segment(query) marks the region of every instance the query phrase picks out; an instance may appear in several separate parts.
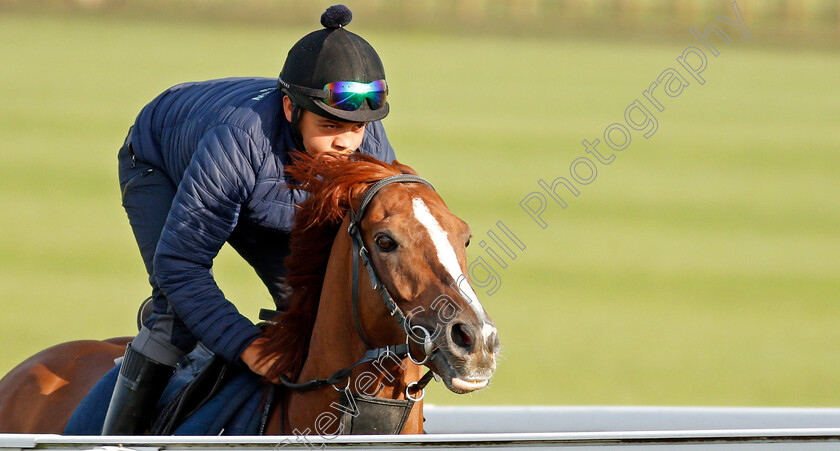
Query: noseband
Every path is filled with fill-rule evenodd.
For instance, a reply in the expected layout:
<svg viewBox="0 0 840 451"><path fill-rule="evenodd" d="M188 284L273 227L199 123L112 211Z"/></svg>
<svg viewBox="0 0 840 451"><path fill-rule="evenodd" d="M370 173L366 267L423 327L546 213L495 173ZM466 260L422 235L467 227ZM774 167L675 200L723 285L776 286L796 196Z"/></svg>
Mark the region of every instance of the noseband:
<svg viewBox="0 0 840 451"><path fill-rule="evenodd" d="M369 350L365 353L364 357L349 367L338 370L326 379L315 379L300 383L293 383L284 376L279 377L284 386L297 391L309 391L329 385L335 386L350 378L353 369L359 365L377 360L388 355L407 356L414 363L420 365L426 363L434 351L430 333L424 327L417 325L411 326L409 320L399 307L379 277L371 261L370 254L363 241L360 224L369 204L377 193L385 186L396 183L420 183L434 190L430 182L418 176L407 174L399 174L382 179L369 188L362 199L357 212L350 207L350 223L347 231L351 237L353 246L352 271L352 301L354 320L359 337ZM407 333L406 343L375 348L370 343L363 331L359 317L358 300L359 259L365 267L369 276L372 288L379 293L389 313ZM419 381L410 383L406 390L406 397L413 402L422 400L425 387L435 374L429 370ZM422 361L416 361L411 357L410 342L412 334L416 329L425 334L423 345L425 357ZM420 397L414 397L409 393L412 389L420 391Z"/></svg>

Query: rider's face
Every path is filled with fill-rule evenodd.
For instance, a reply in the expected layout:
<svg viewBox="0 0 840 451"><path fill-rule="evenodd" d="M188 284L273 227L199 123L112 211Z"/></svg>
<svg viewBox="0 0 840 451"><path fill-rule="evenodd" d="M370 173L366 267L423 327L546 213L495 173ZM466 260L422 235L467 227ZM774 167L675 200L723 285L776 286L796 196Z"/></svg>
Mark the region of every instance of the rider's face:
<svg viewBox="0 0 840 451"><path fill-rule="evenodd" d="M310 155L317 156L328 152L351 153L357 150L364 137L365 123L357 123L332 120L304 110L301 115L299 122L299 128L302 138L303 144ZM284 112L288 121L291 121L292 103L288 96L283 96Z"/></svg>

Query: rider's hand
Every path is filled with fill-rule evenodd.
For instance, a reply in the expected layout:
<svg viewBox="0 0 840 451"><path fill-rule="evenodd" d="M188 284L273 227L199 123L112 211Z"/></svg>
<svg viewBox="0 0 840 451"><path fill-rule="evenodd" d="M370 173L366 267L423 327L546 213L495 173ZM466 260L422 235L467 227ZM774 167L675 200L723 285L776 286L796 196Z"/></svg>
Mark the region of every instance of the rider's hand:
<svg viewBox="0 0 840 451"><path fill-rule="evenodd" d="M265 376L268 371L274 364L279 357L278 355L273 355L265 359L260 360L261 349L267 340L263 337L261 337L252 342L242 353L240 357L243 362L248 366L251 371L261 376ZM274 384L279 384L280 380L271 380Z"/></svg>

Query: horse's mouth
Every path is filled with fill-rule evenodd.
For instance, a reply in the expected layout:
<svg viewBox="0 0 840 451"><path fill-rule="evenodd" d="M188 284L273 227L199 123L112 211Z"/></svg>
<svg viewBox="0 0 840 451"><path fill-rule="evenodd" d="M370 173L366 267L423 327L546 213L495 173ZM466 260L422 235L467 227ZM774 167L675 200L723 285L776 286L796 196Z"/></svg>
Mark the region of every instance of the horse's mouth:
<svg viewBox="0 0 840 451"><path fill-rule="evenodd" d="M432 354L429 365L432 370L439 375L445 386L454 393L459 394L469 393L486 387L489 383L490 376L485 377L473 375L468 376L463 374L450 364L451 357L444 350L438 350Z"/></svg>
<svg viewBox="0 0 840 451"><path fill-rule="evenodd" d="M466 380L456 377L451 380L451 385L450 390L462 393L465 393L473 391L478 390L485 387L489 384L489 379L470 381L472 380ZM458 391L454 390L457 389Z"/></svg>

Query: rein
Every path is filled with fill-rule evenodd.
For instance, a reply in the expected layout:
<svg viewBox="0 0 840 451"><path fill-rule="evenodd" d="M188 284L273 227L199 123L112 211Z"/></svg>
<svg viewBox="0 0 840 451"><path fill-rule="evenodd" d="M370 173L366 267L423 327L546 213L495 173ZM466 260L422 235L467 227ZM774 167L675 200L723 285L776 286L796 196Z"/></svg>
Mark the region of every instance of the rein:
<svg viewBox="0 0 840 451"><path fill-rule="evenodd" d="M352 258L352 306L356 329L360 339L369 349L362 358L350 366L339 370L324 379L318 378L299 383L291 382L285 375L280 377L280 382L287 388L298 391L308 391L322 388L328 385L335 386L349 379L354 368L390 355L395 355L403 358L408 357L413 363L421 365L427 362L435 350L432 345L430 333L420 325L411 326L407 318L379 278L370 258L370 254L362 239L360 223L371 200L383 187L395 183L420 183L434 189L430 182L418 176L407 174L400 174L384 178L376 183L365 193L357 212L350 207L350 223L347 230L352 239L353 255L358 255L366 269L373 289L378 291L389 313L407 333L406 343L381 347L373 347L363 332L359 316L358 301L359 258ZM410 383L406 389L406 397L413 402L421 401L425 394L424 389L434 375L430 369L419 381ZM415 361L411 354L410 344L411 332L418 329L425 334L423 346L425 357L422 361ZM420 391L420 397L413 397L410 392L412 389Z"/></svg>
<svg viewBox="0 0 840 451"><path fill-rule="evenodd" d="M390 355L402 356L408 352L408 344L399 345L382 347L368 350L363 357L352 365L348 367L338 370L326 378L318 378L300 383L296 383L292 382L284 375L280 377L280 381L288 388L298 391L309 391L321 388L330 385L337 385L349 379L354 368L363 364L375 361L381 358Z"/></svg>

